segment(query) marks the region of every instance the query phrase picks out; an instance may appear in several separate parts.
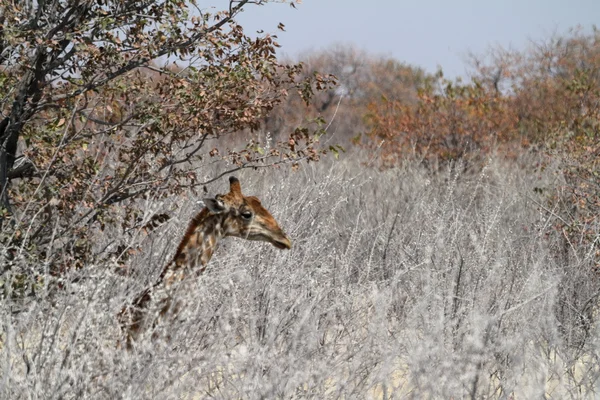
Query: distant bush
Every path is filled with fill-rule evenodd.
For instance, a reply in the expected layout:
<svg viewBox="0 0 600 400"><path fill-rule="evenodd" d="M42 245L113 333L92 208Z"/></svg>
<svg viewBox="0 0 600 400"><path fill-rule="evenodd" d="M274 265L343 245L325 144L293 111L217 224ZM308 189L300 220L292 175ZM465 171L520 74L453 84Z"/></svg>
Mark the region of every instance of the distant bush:
<svg viewBox="0 0 600 400"><path fill-rule="evenodd" d="M440 72L435 79L420 87L416 103L401 99L373 98L365 115L367 126L368 148L381 148L381 166L388 167L398 165L408 158L417 158L435 169L454 160L462 160L477 168L485 164L484 160L494 151L514 160L521 151L532 148L543 151L548 157L543 165L560 160L562 166L560 173L565 182L558 186L534 188L545 192L549 199L542 207L555 216L553 224L564 241L565 262L571 262L570 257L586 261L588 267L600 269L600 109L600 31L594 28L590 34L575 30L564 36L537 43L523 52L494 49L487 58L472 57L474 70L470 81L464 83L447 81ZM579 248L584 252L576 255L574 249ZM585 247L577 247L575 243L586 243Z"/></svg>

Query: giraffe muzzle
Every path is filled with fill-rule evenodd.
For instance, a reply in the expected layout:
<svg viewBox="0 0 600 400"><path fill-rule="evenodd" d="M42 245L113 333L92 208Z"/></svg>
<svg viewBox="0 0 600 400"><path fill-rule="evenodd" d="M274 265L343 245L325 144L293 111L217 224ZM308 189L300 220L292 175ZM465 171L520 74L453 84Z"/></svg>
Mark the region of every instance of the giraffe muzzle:
<svg viewBox="0 0 600 400"><path fill-rule="evenodd" d="M292 244L289 238L285 236L283 238L273 241L274 246L280 249L291 249L292 245Z"/></svg>

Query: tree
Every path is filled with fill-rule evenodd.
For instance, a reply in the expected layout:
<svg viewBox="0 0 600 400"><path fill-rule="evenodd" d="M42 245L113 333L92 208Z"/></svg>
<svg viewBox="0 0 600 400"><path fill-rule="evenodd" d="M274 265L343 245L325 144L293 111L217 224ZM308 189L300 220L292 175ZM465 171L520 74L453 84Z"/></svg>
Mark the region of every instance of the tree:
<svg viewBox="0 0 600 400"><path fill-rule="evenodd" d="M335 45L326 49L301 55L304 68L302 73L306 80L317 71L330 74L337 78L337 85L315 94L308 109L301 107L302 100L296 96L289 96L283 104L277 107L275 112L270 115L265 125L275 137L285 122L294 121L300 124L308 115L314 118L321 117L328 121L328 131L335 133L335 140L346 146L357 140L365 129L364 118L370 103L379 102L382 98L412 103L416 101L418 89L432 78L421 69L389 58L373 55L349 45Z"/></svg>
<svg viewBox="0 0 600 400"><path fill-rule="evenodd" d="M217 143L230 133L256 130L264 117L291 91L298 91L307 102L315 90L328 87L331 81L318 75L298 80L302 65L284 65L275 58L276 36L249 37L234 19L247 5L262 5L268 1L230 0L227 10L217 11L202 8L197 1L166 0L162 1L78 1L55 0L14 2L0 10L0 107L2 114L0 125L0 205L4 266L10 271L21 257L31 257L29 265L45 259L58 273L63 265L83 266L92 255L92 234L95 229L117 228L124 232L142 225L140 201L149 196L164 197L195 189L233 170L317 159L316 138L306 129L293 130L289 138L266 150L250 139L246 139L247 147L238 151L219 148ZM199 164L209 159L228 159L234 166L218 176L205 176ZM59 255L51 250L62 240L63 251Z"/></svg>

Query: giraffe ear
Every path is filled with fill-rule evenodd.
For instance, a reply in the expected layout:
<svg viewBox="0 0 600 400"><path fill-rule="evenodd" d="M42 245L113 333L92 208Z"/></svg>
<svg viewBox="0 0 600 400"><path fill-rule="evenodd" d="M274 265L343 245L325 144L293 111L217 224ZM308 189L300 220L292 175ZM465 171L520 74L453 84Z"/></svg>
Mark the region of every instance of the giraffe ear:
<svg viewBox="0 0 600 400"><path fill-rule="evenodd" d="M214 213L219 213L224 212L227 208L223 202L222 201L215 198L204 198L203 201L205 205L209 210L210 211Z"/></svg>

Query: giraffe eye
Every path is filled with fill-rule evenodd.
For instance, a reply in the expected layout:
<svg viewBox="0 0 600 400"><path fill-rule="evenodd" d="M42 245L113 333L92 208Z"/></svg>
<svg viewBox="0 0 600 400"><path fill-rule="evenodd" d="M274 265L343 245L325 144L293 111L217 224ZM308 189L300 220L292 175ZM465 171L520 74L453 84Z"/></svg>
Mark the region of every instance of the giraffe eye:
<svg viewBox="0 0 600 400"><path fill-rule="evenodd" d="M241 214L242 218L247 220L251 219L253 215L252 212L248 211L242 211Z"/></svg>

